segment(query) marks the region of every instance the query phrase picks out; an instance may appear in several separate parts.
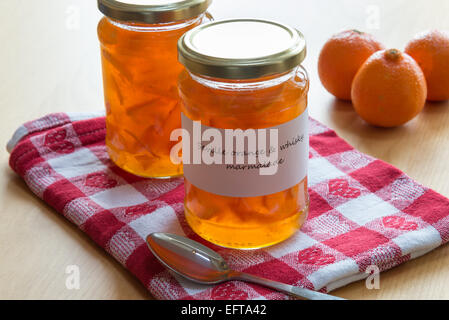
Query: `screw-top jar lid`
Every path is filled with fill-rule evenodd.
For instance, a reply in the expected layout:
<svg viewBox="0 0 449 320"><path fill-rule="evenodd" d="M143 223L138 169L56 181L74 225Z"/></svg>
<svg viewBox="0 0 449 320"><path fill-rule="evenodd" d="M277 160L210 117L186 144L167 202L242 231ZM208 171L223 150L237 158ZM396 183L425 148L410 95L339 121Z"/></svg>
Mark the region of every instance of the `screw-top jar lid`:
<svg viewBox="0 0 449 320"><path fill-rule="evenodd" d="M200 75L228 79L252 79L287 72L301 64L306 55L306 43L303 35L295 29L277 22L249 19L239 19L235 20L227 20L214 22L196 27L188 32L178 42L179 54L179 60L189 71Z"/></svg>
<svg viewBox="0 0 449 320"><path fill-rule="evenodd" d="M153 24L175 22L190 19L205 13L213 0L98 0L98 6L101 12L106 16L116 20L130 22Z"/></svg>

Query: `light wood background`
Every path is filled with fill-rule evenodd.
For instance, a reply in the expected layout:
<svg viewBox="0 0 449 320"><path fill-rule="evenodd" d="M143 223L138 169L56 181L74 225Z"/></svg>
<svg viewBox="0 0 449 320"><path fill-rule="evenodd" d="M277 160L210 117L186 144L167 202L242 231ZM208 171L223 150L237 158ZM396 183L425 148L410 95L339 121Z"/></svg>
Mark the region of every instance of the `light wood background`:
<svg viewBox="0 0 449 320"><path fill-rule="evenodd" d="M449 29L449 1L445 0L278 0L216 0L210 11L218 18L253 17L275 19L291 24L301 30L307 36L309 52L305 65L311 76L310 109L312 116L334 129L359 150L393 164L421 183L449 197L449 103L429 104L417 119L400 128L384 130L371 127L362 122L353 111L350 104L337 101L324 90L317 77L316 66L319 50L329 36L343 29L356 28L372 32L388 46L402 49L407 41L417 32L432 28ZM4 146L16 128L24 122L52 112L98 110L103 108L100 62L96 28L100 15L93 0L1 0L0 5L0 147ZM0 157L0 299L147 299L152 298L138 281L83 234L29 192L26 186L8 167L8 155L3 147ZM449 299L449 246L381 274L381 290L367 290L363 282L354 283L333 293L351 299ZM67 290L65 286L66 276L65 272L68 265L79 265L81 273L81 286L79 290Z"/></svg>

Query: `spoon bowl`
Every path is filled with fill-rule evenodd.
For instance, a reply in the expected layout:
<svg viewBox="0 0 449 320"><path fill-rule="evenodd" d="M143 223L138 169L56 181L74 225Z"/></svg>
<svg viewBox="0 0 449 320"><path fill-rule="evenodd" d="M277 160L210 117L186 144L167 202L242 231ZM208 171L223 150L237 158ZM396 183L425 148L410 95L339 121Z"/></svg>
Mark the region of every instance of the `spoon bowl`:
<svg viewBox="0 0 449 320"><path fill-rule="evenodd" d="M159 261L168 268L177 273L192 281L203 284L215 284L227 281L231 272L226 262L218 253L203 245L187 238L172 234L160 233L152 233L147 238L147 242L150 249Z"/></svg>

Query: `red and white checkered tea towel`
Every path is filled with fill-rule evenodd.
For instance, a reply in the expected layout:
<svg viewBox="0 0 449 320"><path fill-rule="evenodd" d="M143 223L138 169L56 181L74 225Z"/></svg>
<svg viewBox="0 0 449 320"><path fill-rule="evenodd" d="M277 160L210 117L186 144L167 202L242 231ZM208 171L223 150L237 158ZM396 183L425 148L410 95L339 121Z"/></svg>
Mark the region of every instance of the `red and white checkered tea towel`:
<svg viewBox="0 0 449 320"><path fill-rule="evenodd" d="M170 273L152 256L143 239L151 232L167 232L188 236L215 249L224 256L232 268L283 282L326 292L367 277L366 268L376 264L380 270L385 270L424 254L448 241L449 235L449 200L437 193L420 185L392 166L356 151L333 132L316 121L311 120L309 179L311 203L310 215L302 230L283 243L263 250L247 251L224 249L208 244L193 233L184 220L183 209L184 188L181 179L166 181L143 179L124 172L111 163L105 149L105 119L93 114L76 115L60 113L27 123L18 130L7 147L11 150L10 165L26 182L32 191L87 234L136 276L154 297L161 299L285 299L285 295L254 285L241 282L230 282L211 287L194 284Z"/></svg>

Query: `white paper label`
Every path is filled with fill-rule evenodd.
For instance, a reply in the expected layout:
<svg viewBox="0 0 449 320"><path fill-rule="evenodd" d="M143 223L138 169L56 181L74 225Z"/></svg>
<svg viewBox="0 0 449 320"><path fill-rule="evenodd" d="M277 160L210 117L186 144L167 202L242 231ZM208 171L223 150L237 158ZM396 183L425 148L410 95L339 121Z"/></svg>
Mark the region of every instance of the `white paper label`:
<svg viewBox="0 0 449 320"><path fill-rule="evenodd" d="M262 129L253 129L236 131L235 129L220 129L202 125L182 114L182 124L184 131L189 133L183 138L191 141L183 141L184 177L192 184L201 189L214 194L233 197L251 197L269 195L291 188L301 182L307 175L307 165L309 153L308 120L308 109L295 119L278 126Z"/></svg>

